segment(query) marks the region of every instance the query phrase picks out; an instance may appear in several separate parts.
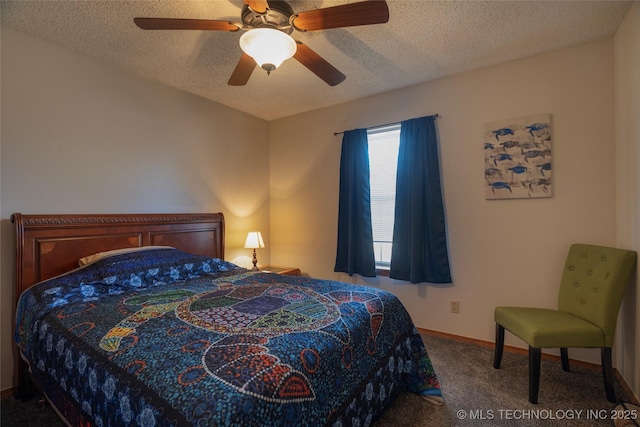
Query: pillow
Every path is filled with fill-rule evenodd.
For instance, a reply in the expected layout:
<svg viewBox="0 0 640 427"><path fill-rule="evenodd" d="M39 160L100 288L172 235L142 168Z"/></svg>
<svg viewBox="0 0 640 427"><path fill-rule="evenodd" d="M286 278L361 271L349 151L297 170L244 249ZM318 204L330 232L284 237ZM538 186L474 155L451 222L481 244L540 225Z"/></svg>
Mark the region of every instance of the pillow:
<svg viewBox="0 0 640 427"><path fill-rule="evenodd" d="M135 252L153 249L176 249L170 246L143 246L141 247L123 248L96 253L82 258L78 262L79 266L83 266L97 261L110 256L122 254L131 252Z"/></svg>

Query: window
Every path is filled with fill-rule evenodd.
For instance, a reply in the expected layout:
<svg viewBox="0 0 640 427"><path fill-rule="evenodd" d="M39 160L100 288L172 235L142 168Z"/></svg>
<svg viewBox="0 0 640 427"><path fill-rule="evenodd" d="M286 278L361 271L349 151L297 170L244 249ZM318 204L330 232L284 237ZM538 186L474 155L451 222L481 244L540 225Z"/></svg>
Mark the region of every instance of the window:
<svg viewBox="0 0 640 427"><path fill-rule="evenodd" d="M359 128L344 132L341 152L337 247L334 271L371 277L382 275L412 283L451 283L446 240L446 229L439 168L435 116L426 116L402 121L399 126L389 126L367 129Z"/></svg>
<svg viewBox="0 0 640 427"><path fill-rule="evenodd" d="M376 269L388 270L390 266L392 247L395 207L396 177L398 153L400 138L400 124L382 127L367 130L370 169L370 192L373 239Z"/></svg>

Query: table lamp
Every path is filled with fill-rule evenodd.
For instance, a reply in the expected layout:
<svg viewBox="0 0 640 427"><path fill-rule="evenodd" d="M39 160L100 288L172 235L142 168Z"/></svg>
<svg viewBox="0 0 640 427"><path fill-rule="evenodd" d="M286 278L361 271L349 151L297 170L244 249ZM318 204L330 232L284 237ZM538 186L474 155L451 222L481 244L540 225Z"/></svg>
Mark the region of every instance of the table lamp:
<svg viewBox="0 0 640 427"><path fill-rule="evenodd" d="M257 266L256 248L263 248L265 247L263 239L259 231L253 231L248 233L245 243L244 248L253 248L253 266L252 270L257 271L259 270Z"/></svg>

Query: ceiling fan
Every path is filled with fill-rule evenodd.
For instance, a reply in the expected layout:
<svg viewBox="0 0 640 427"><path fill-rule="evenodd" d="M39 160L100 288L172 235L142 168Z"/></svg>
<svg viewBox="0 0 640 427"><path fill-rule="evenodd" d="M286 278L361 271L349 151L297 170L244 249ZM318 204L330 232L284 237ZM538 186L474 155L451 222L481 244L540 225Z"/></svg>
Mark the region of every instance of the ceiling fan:
<svg viewBox="0 0 640 427"><path fill-rule="evenodd" d="M239 30L246 31L240 39L240 45L243 53L228 82L229 85L238 86L245 85L257 64L269 73L277 68L283 61L292 57L303 65L331 86L335 86L347 77L306 45L290 36L294 29L300 32L355 26L385 23L390 19L387 3L383 0L370 0L295 13L285 1L275 0L244 0L240 22L217 20L166 18L134 18L134 22L139 28L147 30L203 30L235 32Z"/></svg>

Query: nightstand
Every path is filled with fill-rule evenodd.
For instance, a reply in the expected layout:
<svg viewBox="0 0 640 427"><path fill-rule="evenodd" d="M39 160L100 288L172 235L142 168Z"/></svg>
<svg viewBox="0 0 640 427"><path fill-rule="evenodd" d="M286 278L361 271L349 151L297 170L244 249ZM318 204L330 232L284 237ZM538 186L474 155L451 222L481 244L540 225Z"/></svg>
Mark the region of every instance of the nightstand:
<svg viewBox="0 0 640 427"><path fill-rule="evenodd" d="M271 265L266 265L259 270L262 272L279 274L293 276L301 276L301 272L299 268L287 267Z"/></svg>

